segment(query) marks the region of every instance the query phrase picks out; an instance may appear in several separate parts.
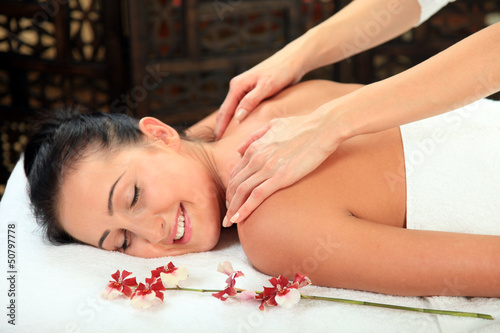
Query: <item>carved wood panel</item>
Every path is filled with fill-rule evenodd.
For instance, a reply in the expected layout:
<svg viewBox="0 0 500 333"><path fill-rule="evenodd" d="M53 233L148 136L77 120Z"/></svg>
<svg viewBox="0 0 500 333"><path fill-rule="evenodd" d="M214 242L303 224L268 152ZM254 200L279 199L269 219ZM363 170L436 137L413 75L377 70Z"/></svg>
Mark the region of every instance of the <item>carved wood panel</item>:
<svg viewBox="0 0 500 333"><path fill-rule="evenodd" d="M110 101L119 97L121 92L127 90L126 57L124 51L121 21L121 5L119 0L57 0L33 1L3 0L0 6L0 105L2 112L2 118L18 118L40 109L51 109L67 104L74 104L109 109Z"/></svg>
<svg viewBox="0 0 500 333"><path fill-rule="evenodd" d="M122 8L121 0L1 0L0 5L0 129L1 138L0 197L3 192L5 182L24 148L27 138L28 124L25 119L37 111L57 108L65 105L77 105L108 110L111 101L119 98L128 88L128 53L125 47L124 34L121 20Z"/></svg>

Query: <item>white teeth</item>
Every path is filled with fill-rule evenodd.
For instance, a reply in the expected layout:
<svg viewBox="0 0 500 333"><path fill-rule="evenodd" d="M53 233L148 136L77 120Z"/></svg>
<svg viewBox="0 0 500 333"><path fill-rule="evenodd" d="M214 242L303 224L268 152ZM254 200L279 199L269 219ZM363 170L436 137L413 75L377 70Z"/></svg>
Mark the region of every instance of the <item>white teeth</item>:
<svg viewBox="0 0 500 333"><path fill-rule="evenodd" d="M178 240L183 237L185 228L185 222L184 213L182 208L177 221L177 231L174 240Z"/></svg>

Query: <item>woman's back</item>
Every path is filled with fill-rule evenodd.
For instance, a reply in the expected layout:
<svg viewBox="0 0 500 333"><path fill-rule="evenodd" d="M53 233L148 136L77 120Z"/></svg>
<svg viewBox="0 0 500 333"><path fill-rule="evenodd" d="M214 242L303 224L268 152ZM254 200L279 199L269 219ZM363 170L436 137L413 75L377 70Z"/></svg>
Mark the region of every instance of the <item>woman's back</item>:
<svg viewBox="0 0 500 333"><path fill-rule="evenodd" d="M406 203L406 183L405 164L400 128L395 128L384 132L356 137L343 143L334 154L312 173L297 183L277 192L268 199L245 221L238 224L238 231L243 249L254 266L267 274L284 274L290 277L297 272L310 276L314 284L406 295L430 295L447 294L446 283L454 276L466 285L460 293L466 295L500 295L500 287L491 285L492 277L499 273L496 263L500 258L500 244L498 237L405 229ZM356 87L339 86L319 81L296 86L279 95L262 106L262 111L255 117L261 117L273 109L273 102L280 101L282 110L281 117L295 113L288 108L312 111L323 103L325 96L345 93ZM490 256L478 263L477 258L486 252ZM481 281L474 286L473 281Z"/></svg>
<svg viewBox="0 0 500 333"><path fill-rule="evenodd" d="M279 195L286 201L305 195L301 200L302 204L294 208L301 210L304 205L318 206L315 212L319 214L321 210L328 212L339 209L355 216L386 224L403 227L405 219L405 170L403 150L399 128L368 135L359 136L345 142L316 170L304 180L295 185L282 190ZM250 118L240 124L231 124L226 132L228 136L239 136L242 140L251 132L274 118L295 116L312 112L326 101L343 95L357 89L360 85L348 85L325 81L307 81L286 90L270 100L265 102L251 115L256 118ZM328 201L328 205L319 205L324 200ZM244 127L248 122L248 128Z"/></svg>
<svg viewBox="0 0 500 333"><path fill-rule="evenodd" d="M359 136L345 142L319 167L309 175L297 183L279 191L265 201L245 222L238 224L241 242L248 255L258 252L261 247L271 249L270 244L259 244L262 233L275 231L280 234L294 234L309 235L314 239L320 236L317 232L322 229L309 228L317 223L326 224L331 223L335 216L344 215L357 217L380 223L403 228L405 224L405 171L403 150L399 128L373 134ZM239 124L231 124L226 132L227 136L241 135L242 142L248 134L262 126L273 118L295 116L311 112L332 98L339 97L356 89L360 85L343 85L326 81L308 81L288 89L264 103L246 120ZM289 244L296 248L311 240L304 239L301 243Z"/></svg>

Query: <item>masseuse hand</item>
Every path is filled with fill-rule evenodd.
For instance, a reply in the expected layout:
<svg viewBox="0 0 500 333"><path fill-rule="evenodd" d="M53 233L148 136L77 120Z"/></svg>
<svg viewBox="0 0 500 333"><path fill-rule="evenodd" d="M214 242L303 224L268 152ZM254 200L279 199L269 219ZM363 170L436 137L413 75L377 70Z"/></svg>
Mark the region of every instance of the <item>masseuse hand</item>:
<svg viewBox="0 0 500 333"><path fill-rule="evenodd" d="M304 116L274 119L266 126L255 132L238 149L243 158L234 168L231 174L226 195L229 204L227 214L223 222L226 227L243 220L269 196L276 191L292 184L311 172L325 160L338 146L343 141L340 135L334 135L336 126L335 121L331 116L322 112L323 106L311 114Z"/></svg>
<svg viewBox="0 0 500 333"><path fill-rule="evenodd" d="M277 93L287 86L298 82L304 74L304 67L298 59L294 45L289 45L272 56L249 70L237 76L231 80L229 91L217 114L215 133L216 140L220 139L230 121L234 116L237 121L241 121L258 106L261 101Z"/></svg>

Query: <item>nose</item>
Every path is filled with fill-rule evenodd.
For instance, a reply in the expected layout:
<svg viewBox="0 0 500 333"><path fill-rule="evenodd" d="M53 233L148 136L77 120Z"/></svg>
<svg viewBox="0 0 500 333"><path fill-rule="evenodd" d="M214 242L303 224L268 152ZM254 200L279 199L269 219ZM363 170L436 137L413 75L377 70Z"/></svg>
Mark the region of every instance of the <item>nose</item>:
<svg viewBox="0 0 500 333"><path fill-rule="evenodd" d="M133 225L129 226L129 230L138 236L145 239L151 243L155 244L159 242L164 238L165 234L165 222L164 218L160 215L153 215L152 217L146 218L141 219L141 221L134 221Z"/></svg>

